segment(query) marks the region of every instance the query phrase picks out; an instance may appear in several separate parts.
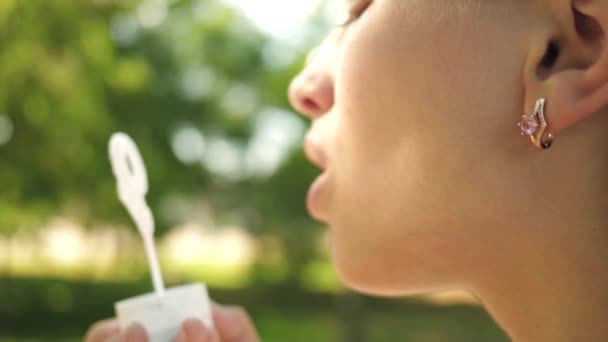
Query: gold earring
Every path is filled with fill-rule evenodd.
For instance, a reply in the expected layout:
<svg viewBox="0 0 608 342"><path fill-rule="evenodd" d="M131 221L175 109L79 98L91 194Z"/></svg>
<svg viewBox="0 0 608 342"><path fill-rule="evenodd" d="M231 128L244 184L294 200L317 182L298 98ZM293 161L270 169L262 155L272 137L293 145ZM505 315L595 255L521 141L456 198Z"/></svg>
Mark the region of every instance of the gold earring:
<svg viewBox="0 0 608 342"><path fill-rule="evenodd" d="M533 113L529 115L523 115L521 122L517 124L520 127L522 136L523 135L529 136L532 143L537 148L545 150L550 148L554 141L555 137L553 133L548 133L545 135L548 125L545 116L544 111L546 103L546 98L540 98L537 102Z"/></svg>

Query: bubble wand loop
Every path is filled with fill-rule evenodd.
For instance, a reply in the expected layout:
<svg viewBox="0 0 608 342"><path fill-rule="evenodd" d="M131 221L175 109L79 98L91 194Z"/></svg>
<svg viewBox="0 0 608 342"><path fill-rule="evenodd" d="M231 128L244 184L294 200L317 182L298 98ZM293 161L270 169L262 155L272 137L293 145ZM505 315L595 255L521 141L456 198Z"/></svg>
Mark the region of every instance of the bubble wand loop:
<svg viewBox="0 0 608 342"><path fill-rule="evenodd" d="M163 280L157 255L154 243L154 220L150 209L146 202L145 197L148 191L148 182L147 173L141 156L133 140L127 135L123 133L115 133L111 138L109 144L109 153L113 172L117 180L117 187L119 198L129 213L135 223L140 234L144 241L144 245L155 291L158 296L162 296L165 291Z"/></svg>

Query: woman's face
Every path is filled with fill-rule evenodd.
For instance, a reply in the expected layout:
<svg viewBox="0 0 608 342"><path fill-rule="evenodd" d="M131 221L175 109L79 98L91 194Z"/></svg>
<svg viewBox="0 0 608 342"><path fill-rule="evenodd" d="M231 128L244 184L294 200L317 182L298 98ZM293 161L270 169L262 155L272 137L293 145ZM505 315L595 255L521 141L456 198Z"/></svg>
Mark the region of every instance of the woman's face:
<svg viewBox="0 0 608 342"><path fill-rule="evenodd" d="M303 71L293 80L289 96L296 109L312 118L313 124L307 138L306 149L309 157L325 171L312 188L308 203L311 214L330 225L333 258L338 272L347 284L361 291L377 294L408 294L465 286L468 275L480 271L501 255L501 249L517 232L512 221L530 204L521 200L525 192L518 190L518 181L528 176L515 160L531 150L526 140L520 137L517 124L523 113L523 71L526 55L526 33L534 23L534 12L527 0L346 0L344 10L357 18L331 32Z"/></svg>

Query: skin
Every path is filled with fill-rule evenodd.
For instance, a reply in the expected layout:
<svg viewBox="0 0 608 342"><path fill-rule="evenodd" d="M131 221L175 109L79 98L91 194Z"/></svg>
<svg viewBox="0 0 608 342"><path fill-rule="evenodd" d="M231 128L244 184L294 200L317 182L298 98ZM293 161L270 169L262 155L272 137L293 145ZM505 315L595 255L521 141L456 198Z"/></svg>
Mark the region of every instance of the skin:
<svg viewBox="0 0 608 342"><path fill-rule="evenodd" d="M608 271L603 262L608 259L608 115L608 54L604 32L608 32L608 1L592 0L345 0L345 16L355 20L332 31L291 86L288 94L294 107L313 121L304 147L310 159L323 170L323 185L311 193L310 214L329 225L333 263L344 282L358 291L381 296L399 296L462 288L477 296L514 341L600 341L608 339ZM548 129L558 137L553 148L546 151L536 150L527 138L520 136L517 125L523 113L531 113L538 98L547 98ZM554 43L559 47L556 60L547 64L548 46Z"/></svg>
<svg viewBox="0 0 608 342"><path fill-rule="evenodd" d="M312 160L325 169L325 185L315 194L311 210L314 216L330 224L333 261L343 280L354 289L374 295L408 295L450 289L465 289L476 295L515 341L598 341L608 339L605 322L608 317L608 272L603 265L608 256L606 176L608 172L608 118L602 113L607 103L608 56L604 43L604 25L608 25L608 6L605 1L527 0L387 0L365 1L352 0L346 6L359 11L361 3L369 3L362 15L348 26L334 31L291 86L290 97L296 108L314 121L305 148ZM546 115L558 139L551 151L538 151L519 134L516 124L524 113L530 113L539 97L547 97ZM542 65L551 41L559 41L559 55L554 65ZM573 8L584 14L575 20Z"/></svg>
<svg viewBox="0 0 608 342"><path fill-rule="evenodd" d="M175 338L174 342L259 342L259 338L251 320L247 313L241 307L214 304L212 308L212 313L215 329L211 329L207 327L200 321L196 319L188 319L181 325L179 333ZM148 337L146 331L142 326L136 324L121 332L118 323L116 319L110 319L98 322L92 326L86 334L84 340L86 342L148 342Z"/></svg>

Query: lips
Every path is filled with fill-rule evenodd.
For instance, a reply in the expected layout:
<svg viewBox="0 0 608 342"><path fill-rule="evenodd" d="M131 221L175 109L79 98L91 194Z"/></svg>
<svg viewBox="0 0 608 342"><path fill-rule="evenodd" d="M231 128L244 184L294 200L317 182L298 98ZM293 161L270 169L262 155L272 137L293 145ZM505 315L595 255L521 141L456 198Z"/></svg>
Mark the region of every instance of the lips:
<svg viewBox="0 0 608 342"><path fill-rule="evenodd" d="M306 137L304 144L304 151L307 158L311 162L322 170L325 170L327 167L327 159L321 148L318 143L311 139L312 138Z"/></svg>
<svg viewBox="0 0 608 342"><path fill-rule="evenodd" d="M323 214L322 201L322 194L328 179L328 173L326 170L328 166L327 158L324 152L321 148L319 144L307 136L304 143L304 149L307 159L324 171L312 184L307 195L307 209L310 215L314 218L322 221L326 219L325 215Z"/></svg>
<svg viewBox="0 0 608 342"><path fill-rule="evenodd" d="M328 177L328 173L324 172L313 182L308 192L307 199L307 209L310 215L314 218L320 221L325 221L328 219L324 213L322 205L321 206L322 201L323 191L327 182Z"/></svg>

